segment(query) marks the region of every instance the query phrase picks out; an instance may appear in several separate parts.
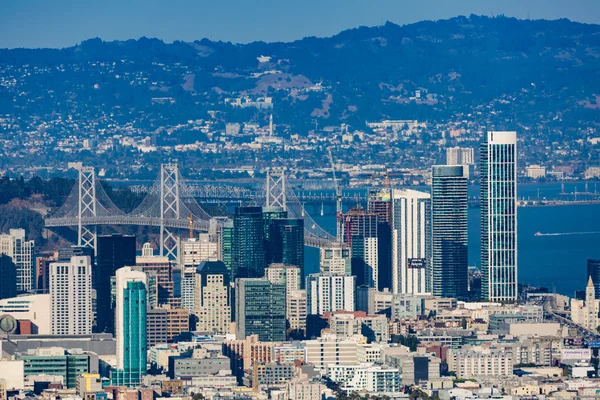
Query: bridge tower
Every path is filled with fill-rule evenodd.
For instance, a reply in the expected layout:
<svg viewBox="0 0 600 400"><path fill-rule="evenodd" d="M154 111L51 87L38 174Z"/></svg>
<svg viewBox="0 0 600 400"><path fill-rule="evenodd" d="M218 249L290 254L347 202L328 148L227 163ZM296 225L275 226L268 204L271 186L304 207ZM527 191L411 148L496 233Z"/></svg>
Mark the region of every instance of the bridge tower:
<svg viewBox="0 0 600 400"><path fill-rule="evenodd" d="M267 171L266 178L266 207L276 206L281 207L285 210L287 209L286 183L284 170L280 169L275 170L271 170Z"/></svg>
<svg viewBox="0 0 600 400"><path fill-rule="evenodd" d="M78 213L77 217L78 237L78 246L85 246L94 248L95 253L97 249L97 233L96 226L90 227L82 225L82 218L87 217L97 217L97 211L95 172L94 167L82 167L79 169L78 184Z"/></svg>
<svg viewBox="0 0 600 400"><path fill-rule="evenodd" d="M180 206L179 173L177 164L161 164L160 187L160 255L170 257L168 258L177 259L179 251L179 240L172 232L165 227L165 220L171 219L180 220Z"/></svg>

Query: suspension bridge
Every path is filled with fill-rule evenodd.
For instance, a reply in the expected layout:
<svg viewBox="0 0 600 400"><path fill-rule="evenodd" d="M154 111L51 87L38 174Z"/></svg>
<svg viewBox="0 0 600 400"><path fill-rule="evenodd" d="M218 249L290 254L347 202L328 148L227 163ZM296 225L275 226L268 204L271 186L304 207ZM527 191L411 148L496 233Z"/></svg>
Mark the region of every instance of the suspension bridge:
<svg viewBox="0 0 600 400"><path fill-rule="evenodd" d="M160 240L159 247L160 255L176 259L179 251L179 238L176 231L190 228L196 231L204 232L208 231L211 218L196 201L195 192L183 179L176 164L162 164L159 175L152 185L145 190L146 195L137 208L127 214L116 207L96 178L95 170L91 167L80 167L77 182L62 206L45 221L46 228L65 227L77 227L77 245L96 248L97 227L104 225L130 225L158 227L160 231ZM287 210L289 218L303 219L305 228L305 245L313 247L329 247L336 243L336 237L320 227L305 210L301 202L288 184L283 170L272 170L267 173L265 191L253 193L252 200L256 205L277 206Z"/></svg>

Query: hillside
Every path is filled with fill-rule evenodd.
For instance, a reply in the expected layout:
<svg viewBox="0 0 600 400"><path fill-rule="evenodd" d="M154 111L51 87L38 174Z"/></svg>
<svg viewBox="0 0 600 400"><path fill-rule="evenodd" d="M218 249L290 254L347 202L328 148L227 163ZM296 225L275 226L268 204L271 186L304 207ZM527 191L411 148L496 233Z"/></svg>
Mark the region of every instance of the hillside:
<svg viewBox="0 0 600 400"><path fill-rule="evenodd" d="M112 126L128 124L138 133L153 132L191 120L213 118L223 129L225 123L255 121L266 125L269 112L247 108L233 108L226 104L226 98L272 96L274 104L273 116L282 132L306 135L317 123L319 127L346 123L355 129L365 129L365 122L386 119L413 119L429 122L429 126L469 120L477 132L487 127L516 129L527 132L543 146L556 141L583 139L595 131L600 120L600 26L560 20L518 20L513 18L469 16L433 22L427 21L401 26L388 22L382 26L351 29L329 38L310 37L290 43L252 43L243 45L203 40L167 44L156 38L111 42L93 39L65 49L0 49L0 114L14 116L15 120L5 133L17 126L24 131L36 129L44 122L44 133L50 135L77 135L104 130ZM189 131L157 139L161 143L188 143ZM77 128L66 128L56 121L56 116L78 122ZM190 143L207 138L192 134ZM258 56L271 57L259 63Z"/></svg>

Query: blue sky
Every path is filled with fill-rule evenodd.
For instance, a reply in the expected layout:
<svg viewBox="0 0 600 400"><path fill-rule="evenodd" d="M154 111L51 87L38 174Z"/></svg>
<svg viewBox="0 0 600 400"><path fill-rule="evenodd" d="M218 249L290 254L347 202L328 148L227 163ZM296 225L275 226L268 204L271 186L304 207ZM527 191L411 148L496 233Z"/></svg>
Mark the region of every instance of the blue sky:
<svg viewBox="0 0 600 400"><path fill-rule="evenodd" d="M519 18L552 19L564 18L587 23L600 23L600 0L346 0L194 0L102 0L1 0L0 5L0 48L29 47L68 47L89 38L99 37L105 40L121 40L142 37L156 37L168 42L175 40L189 41L204 38L244 43L257 40L270 41L290 41L307 36L331 36L342 30L363 25L379 25L388 20L402 25L423 20L434 20L469 14L490 15L502 14Z"/></svg>

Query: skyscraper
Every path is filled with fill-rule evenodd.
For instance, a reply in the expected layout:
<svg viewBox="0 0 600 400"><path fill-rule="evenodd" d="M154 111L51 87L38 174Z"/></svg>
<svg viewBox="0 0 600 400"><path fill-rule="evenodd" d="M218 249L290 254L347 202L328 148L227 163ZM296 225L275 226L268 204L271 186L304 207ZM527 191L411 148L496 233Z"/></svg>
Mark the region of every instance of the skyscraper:
<svg viewBox="0 0 600 400"><path fill-rule="evenodd" d="M220 249L220 257L223 262L228 269L230 274L230 279L233 280L235 275L232 270L233 266L234 236L234 229L232 220L226 220L223 224L220 233L219 243Z"/></svg>
<svg viewBox="0 0 600 400"><path fill-rule="evenodd" d="M235 286L236 290L235 300L236 304L236 338L240 340L254 334L258 335L260 341L284 341L286 334L286 308L285 285L272 283L265 278L242 278L236 280Z"/></svg>
<svg viewBox="0 0 600 400"><path fill-rule="evenodd" d="M467 221L468 203L466 167L461 165L453 166L441 165L432 167L432 269L431 290L433 295L445 297L454 297L462 299L466 297L468 289L468 248Z"/></svg>
<svg viewBox="0 0 600 400"><path fill-rule="evenodd" d="M342 235L343 242L349 246L351 250L352 275L357 276L356 286L366 285L369 287L377 287L378 281L378 234L377 230L378 226L378 218L376 214L372 213L368 213L362 209L353 209L342 215L340 221L341 227L340 231Z"/></svg>
<svg viewBox="0 0 600 400"><path fill-rule="evenodd" d="M34 289L33 262L33 255L34 241L30 240L26 240L24 229L10 229L8 234L0 234L0 254L4 254L11 257L16 267L16 288L17 292L26 292Z"/></svg>
<svg viewBox="0 0 600 400"><path fill-rule="evenodd" d="M369 193L368 206L368 212L377 216L377 239L378 249L377 253L378 263L378 279L377 286L378 290L382 291L386 288L391 290L392 282L392 267L391 234L391 194L389 188L381 191L372 191Z"/></svg>
<svg viewBox="0 0 600 400"><path fill-rule="evenodd" d="M480 152L481 196L481 257L482 279L482 297L490 301L500 302L507 301L516 301L518 293L517 242L517 141L516 132L488 132Z"/></svg>
<svg viewBox="0 0 600 400"><path fill-rule="evenodd" d="M393 293L422 294L428 293L428 283L431 259L431 208L430 194L409 189L403 190L393 189L392 194L392 289Z"/></svg>
<svg viewBox="0 0 600 400"><path fill-rule="evenodd" d="M600 259L587 259L587 273L588 279L591 278L593 285L595 289L595 298L600 300Z"/></svg>
<svg viewBox="0 0 600 400"><path fill-rule="evenodd" d="M135 236L125 236L118 234L97 237L97 266L93 273L93 281L97 296L97 332L107 332L114 333L114 311L111 302L111 277L114 276L117 270L125 266L134 266L136 263L136 243Z"/></svg>
<svg viewBox="0 0 600 400"><path fill-rule="evenodd" d="M116 285L115 334L117 349L117 357L116 368L112 376L112 384L120 386L136 386L140 384L142 375L146 374L147 347L146 308L146 274L140 271L135 271L128 267L124 267L116 270Z"/></svg>
<svg viewBox="0 0 600 400"><path fill-rule="evenodd" d="M92 268L90 256L72 256L70 260L50 263L50 288L51 310L51 334L56 335L88 335L92 333L92 298L91 294L92 286Z"/></svg>
<svg viewBox="0 0 600 400"><path fill-rule="evenodd" d="M300 269L302 278L304 271L304 220L300 219L277 218L269 220L269 235L267 247L268 264L275 263L281 263L289 265L295 265Z"/></svg>
<svg viewBox="0 0 600 400"><path fill-rule="evenodd" d="M266 261L264 244L265 240L265 228L262 209L261 207L236 207L234 215L234 223L232 271L234 277L244 277L249 278L256 277L263 277L266 265Z"/></svg>
<svg viewBox="0 0 600 400"><path fill-rule="evenodd" d="M222 261L203 261L197 269L196 274L196 293L197 297L195 301L196 308L195 312L197 320L196 330L202 332L208 332L212 334L222 334L229 333L232 317L231 290L230 285L229 272Z"/></svg>

